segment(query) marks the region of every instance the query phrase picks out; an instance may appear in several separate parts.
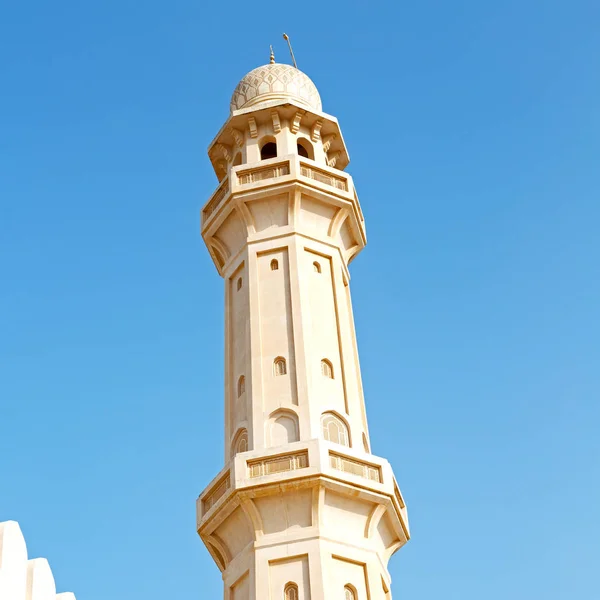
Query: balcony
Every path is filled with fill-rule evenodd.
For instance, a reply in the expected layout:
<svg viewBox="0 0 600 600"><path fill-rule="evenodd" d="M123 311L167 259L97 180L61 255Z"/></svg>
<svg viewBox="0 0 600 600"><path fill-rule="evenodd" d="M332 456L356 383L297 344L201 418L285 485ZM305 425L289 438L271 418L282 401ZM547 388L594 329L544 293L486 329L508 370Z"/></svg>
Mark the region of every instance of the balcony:
<svg viewBox="0 0 600 600"><path fill-rule="evenodd" d="M354 204L362 221L362 215L354 189L351 176L343 172L296 155L290 155L286 157L278 157L256 163L251 168L247 165L241 165L231 168L229 175L224 178L217 189L202 210L202 229L225 203L228 197L234 193L242 193L295 181L300 181L309 186L318 188L323 191L332 193Z"/></svg>

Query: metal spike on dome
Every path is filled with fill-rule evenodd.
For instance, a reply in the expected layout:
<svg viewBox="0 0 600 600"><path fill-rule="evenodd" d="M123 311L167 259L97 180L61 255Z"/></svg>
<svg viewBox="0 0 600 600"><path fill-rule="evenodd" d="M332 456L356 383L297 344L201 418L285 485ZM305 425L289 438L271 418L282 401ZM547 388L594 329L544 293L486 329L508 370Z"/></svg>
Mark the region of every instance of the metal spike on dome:
<svg viewBox="0 0 600 600"><path fill-rule="evenodd" d="M275 58L273 48L271 44L270 49L270 64L274 64L275 62Z"/></svg>

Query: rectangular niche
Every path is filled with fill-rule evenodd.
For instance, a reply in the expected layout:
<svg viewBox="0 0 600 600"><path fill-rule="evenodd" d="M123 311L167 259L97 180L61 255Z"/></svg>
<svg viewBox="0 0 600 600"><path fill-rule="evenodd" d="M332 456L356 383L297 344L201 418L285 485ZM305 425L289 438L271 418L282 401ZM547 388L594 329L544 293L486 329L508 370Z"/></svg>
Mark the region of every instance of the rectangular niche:
<svg viewBox="0 0 600 600"><path fill-rule="evenodd" d="M294 557L280 560L269 561L269 573L270 599L283 599L286 585L290 583L294 584L298 586L298 600L311 600L308 560L308 555L302 555Z"/></svg>
<svg viewBox="0 0 600 600"><path fill-rule="evenodd" d="M230 600L246 600L250 597L249 580L249 573L247 572L239 579L238 579L230 589Z"/></svg>

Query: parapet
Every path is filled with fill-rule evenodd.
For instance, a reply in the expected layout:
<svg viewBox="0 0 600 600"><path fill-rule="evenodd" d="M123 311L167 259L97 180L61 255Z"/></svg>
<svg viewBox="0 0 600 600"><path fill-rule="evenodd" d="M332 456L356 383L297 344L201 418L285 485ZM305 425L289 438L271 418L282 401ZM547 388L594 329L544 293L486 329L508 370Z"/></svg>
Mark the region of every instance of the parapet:
<svg viewBox="0 0 600 600"><path fill-rule="evenodd" d="M0 600L75 600L75 596L71 593L65 593L57 594L53 575L48 562L45 558L28 559L26 543L18 523L14 521L0 522Z"/></svg>

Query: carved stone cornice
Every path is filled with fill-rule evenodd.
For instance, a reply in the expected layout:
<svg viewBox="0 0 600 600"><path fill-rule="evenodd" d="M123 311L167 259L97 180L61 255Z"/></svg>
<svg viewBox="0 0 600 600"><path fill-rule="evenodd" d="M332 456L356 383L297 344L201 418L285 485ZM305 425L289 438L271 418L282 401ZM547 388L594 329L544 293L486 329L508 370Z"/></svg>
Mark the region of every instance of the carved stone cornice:
<svg viewBox="0 0 600 600"><path fill-rule="evenodd" d="M234 139L236 146L241 148L243 146L244 142L244 136L242 132L237 129L233 128L230 129L231 134Z"/></svg>
<svg viewBox="0 0 600 600"><path fill-rule="evenodd" d="M327 165L331 167L335 167L337 161L341 154L338 150L336 152L329 154L327 160Z"/></svg>
<svg viewBox="0 0 600 600"><path fill-rule="evenodd" d="M221 156L228 162L232 159L232 154L231 147L226 144L222 143L217 143L214 148L216 154Z"/></svg>
<svg viewBox="0 0 600 600"><path fill-rule="evenodd" d="M323 138L323 148L325 152L328 152L330 147L331 147L332 142L337 138L336 134L329 134Z"/></svg>
<svg viewBox="0 0 600 600"><path fill-rule="evenodd" d="M281 124L279 114L277 110L272 110L271 112L271 116L273 125L273 129L274 133L279 133L281 130Z"/></svg>
<svg viewBox="0 0 600 600"><path fill-rule="evenodd" d="M248 126L251 139L252 138L256 138L258 134L258 131L256 121L254 117L249 117L248 120Z"/></svg>
<svg viewBox="0 0 600 600"><path fill-rule="evenodd" d="M297 111L293 119L291 124L290 129L293 134L296 134L299 130L300 125L303 114L303 113Z"/></svg>
<svg viewBox="0 0 600 600"><path fill-rule="evenodd" d="M321 136L320 134L323 123L322 121L317 121L313 126L311 132L311 140L316 143L320 140Z"/></svg>

